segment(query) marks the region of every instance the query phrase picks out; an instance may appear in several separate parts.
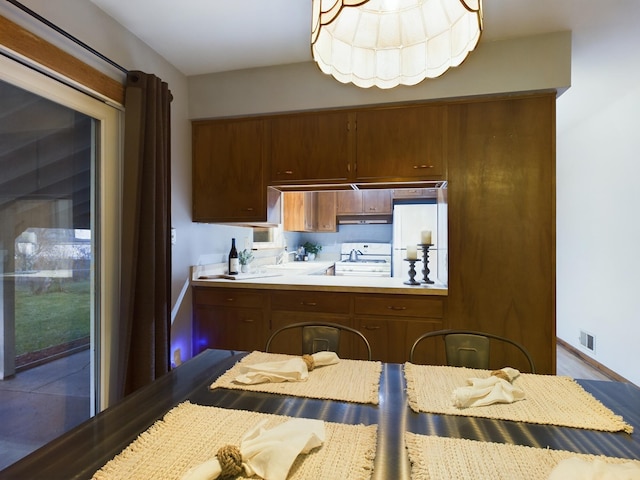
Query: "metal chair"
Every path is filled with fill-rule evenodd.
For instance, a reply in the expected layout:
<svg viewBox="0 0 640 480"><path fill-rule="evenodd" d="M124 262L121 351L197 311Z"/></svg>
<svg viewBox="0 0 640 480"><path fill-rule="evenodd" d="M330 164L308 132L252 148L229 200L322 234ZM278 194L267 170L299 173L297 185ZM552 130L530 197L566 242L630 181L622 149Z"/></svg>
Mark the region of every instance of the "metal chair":
<svg viewBox="0 0 640 480"><path fill-rule="evenodd" d="M370 345L366 337L359 331L353 328L335 323L323 322L300 322L284 326L274 331L268 339L264 351L269 352L273 339L283 331L298 328L302 328L302 354L312 354L321 351L329 351L338 352L341 331L349 332L359 337L365 345L367 350L367 360L372 360L372 354Z"/></svg>
<svg viewBox="0 0 640 480"><path fill-rule="evenodd" d="M522 352L526 358L529 364L531 373L535 373L535 367L533 359L525 347L517 342L501 336L484 332L480 332L468 330L453 330L449 329L429 332L420 335L415 341L411 348L410 352L409 361L413 363L415 350L419 343L428 338L435 337L442 337L445 343L446 360L448 365L482 369L489 369L489 364L490 340L495 340L507 343L514 346Z"/></svg>

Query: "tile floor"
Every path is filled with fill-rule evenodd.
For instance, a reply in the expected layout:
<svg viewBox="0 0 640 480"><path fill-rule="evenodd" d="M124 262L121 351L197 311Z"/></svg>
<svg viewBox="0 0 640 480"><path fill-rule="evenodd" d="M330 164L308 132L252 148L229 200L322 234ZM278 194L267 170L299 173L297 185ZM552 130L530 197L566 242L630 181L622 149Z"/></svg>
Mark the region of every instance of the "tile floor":
<svg viewBox="0 0 640 480"><path fill-rule="evenodd" d="M89 378L90 374L89 349L75 354L17 374L14 378L0 381L0 471L4 468L90 417ZM580 378L606 380L611 380L562 347L558 347L557 356L558 361L557 374Z"/></svg>

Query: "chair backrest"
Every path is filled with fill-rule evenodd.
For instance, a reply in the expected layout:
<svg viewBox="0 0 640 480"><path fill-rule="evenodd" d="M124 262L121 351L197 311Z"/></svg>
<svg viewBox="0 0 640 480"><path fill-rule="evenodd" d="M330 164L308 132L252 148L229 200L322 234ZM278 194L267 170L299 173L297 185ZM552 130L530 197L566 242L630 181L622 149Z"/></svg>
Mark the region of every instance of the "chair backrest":
<svg viewBox="0 0 640 480"><path fill-rule="evenodd" d="M428 338L435 337L443 337L445 344L446 361L449 366L461 366L473 368L489 369L490 340L495 340L507 343L515 347L522 352L528 361L531 373L535 373L535 365L533 359L526 348L519 343L505 337L489 333L466 330L453 330L449 329L429 332L420 335L414 342L410 350L409 361L413 363L415 350L419 343Z"/></svg>
<svg viewBox="0 0 640 480"><path fill-rule="evenodd" d="M463 366L471 368L488 369L489 363L490 341L488 337L481 335L456 333L452 333L443 336L445 343L445 348L447 364L451 366Z"/></svg>
<svg viewBox="0 0 640 480"><path fill-rule="evenodd" d="M302 329L302 354L312 354L321 351L331 351L338 352L340 340L340 335L342 331L349 332L359 337L366 347L368 360L372 360L372 354L370 345L366 337L359 331L353 328L347 326L334 323L324 322L298 322L281 327L272 333L268 339L265 348L266 353L270 351L272 340L283 331L298 328Z"/></svg>
<svg viewBox="0 0 640 480"><path fill-rule="evenodd" d="M302 354L312 354L321 351L329 351L338 352L340 343L340 329L334 327L323 325L311 325L302 327Z"/></svg>

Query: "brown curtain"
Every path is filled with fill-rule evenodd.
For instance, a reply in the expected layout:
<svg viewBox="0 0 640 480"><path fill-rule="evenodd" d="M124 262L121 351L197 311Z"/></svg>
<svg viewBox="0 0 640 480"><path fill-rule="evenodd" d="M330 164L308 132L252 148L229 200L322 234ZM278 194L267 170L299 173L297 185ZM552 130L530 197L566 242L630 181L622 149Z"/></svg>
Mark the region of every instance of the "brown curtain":
<svg viewBox="0 0 640 480"><path fill-rule="evenodd" d="M171 95L168 85L153 75L135 71L128 74L125 95L125 124L121 248L121 301L119 331L119 356L118 399L125 396L168 372L170 363L170 287L171 283L170 204L170 107Z"/></svg>

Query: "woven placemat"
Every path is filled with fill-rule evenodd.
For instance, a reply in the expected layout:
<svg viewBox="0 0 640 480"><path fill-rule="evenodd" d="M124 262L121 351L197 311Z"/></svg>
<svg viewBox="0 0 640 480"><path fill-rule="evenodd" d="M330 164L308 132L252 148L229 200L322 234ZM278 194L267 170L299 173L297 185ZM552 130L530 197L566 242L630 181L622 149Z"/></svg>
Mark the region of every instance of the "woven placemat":
<svg viewBox="0 0 640 480"><path fill-rule="evenodd" d="M441 414L469 416L571 427L613 432L618 431L632 432L633 428L620 416L615 414L582 388L576 381L569 377L548 375L522 374L514 381L514 385L523 390L527 398L510 404L498 404L460 409L453 405L452 394L455 389L467 385L466 379L474 377L484 378L490 376L490 371L458 367L419 365L405 363L404 367L409 405L413 411Z"/></svg>
<svg viewBox="0 0 640 480"><path fill-rule="evenodd" d="M566 451L537 448L525 446L432 436L427 436L405 432L405 442L411 464L411 479L416 480L439 480L462 479L487 480L538 480L547 479L553 469L560 461L572 457L577 457L590 462L597 459L607 463L620 463L633 462L640 466L640 461L602 456L579 454Z"/></svg>
<svg viewBox="0 0 640 480"><path fill-rule="evenodd" d="M175 407L142 434L124 450L94 474L93 480L114 480L179 479L192 467L212 458L220 447L228 444L239 445L242 435L265 417L268 421L266 429L287 421L290 417L196 405L186 402ZM322 446L298 457L291 468L288 479L349 479L366 480L371 477L377 441L377 425L349 425L325 422L325 441Z"/></svg>
<svg viewBox="0 0 640 480"><path fill-rule="evenodd" d="M245 357L237 364L226 372L210 385L210 389L219 388L225 388L255 391L301 397L335 400L362 403L379 404L379 386L382 367L380 362L341 359L337 364L317 368L311 371L307 381L300 382L267 383L252 385L246 385L233 381L240 373L240 364L251 364L283 360L291 357L290 355L276 354L254 351Z"/></svg>

